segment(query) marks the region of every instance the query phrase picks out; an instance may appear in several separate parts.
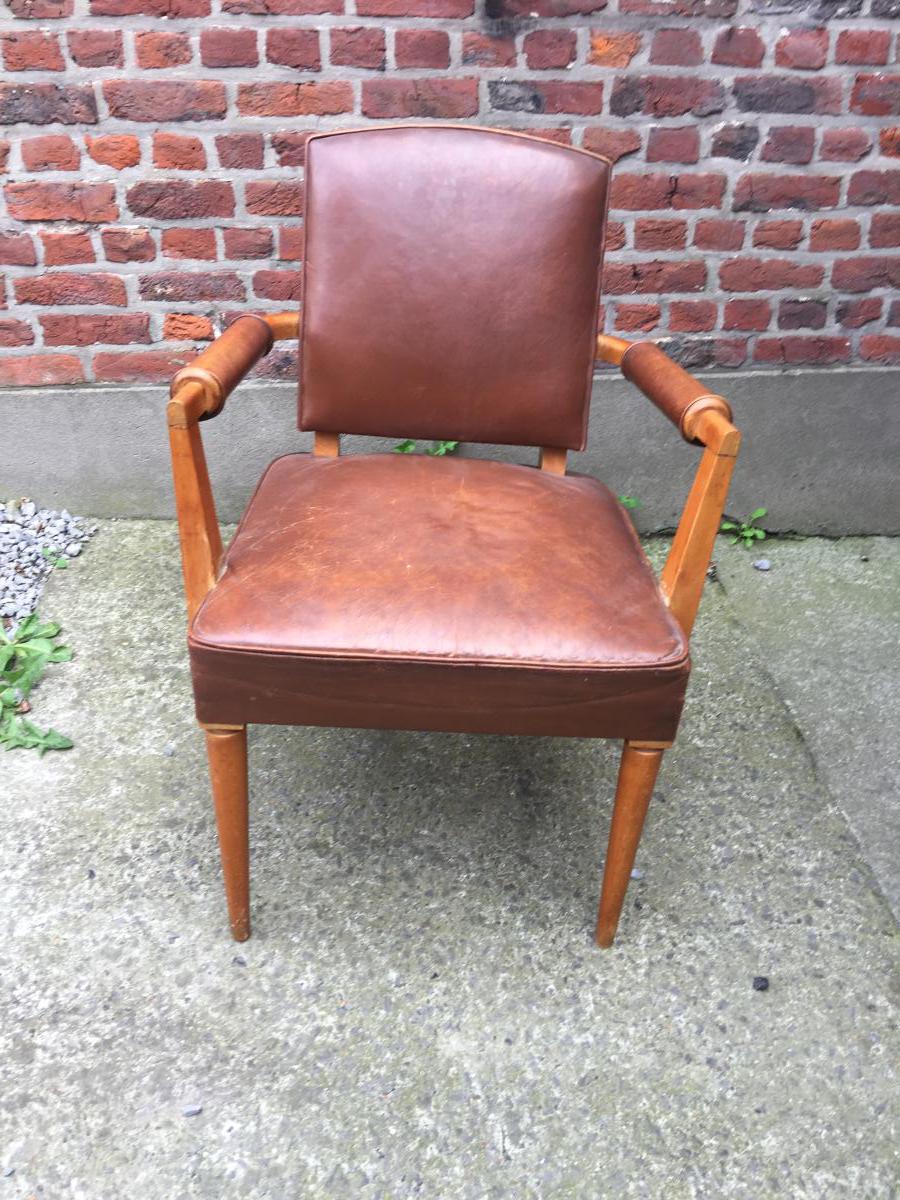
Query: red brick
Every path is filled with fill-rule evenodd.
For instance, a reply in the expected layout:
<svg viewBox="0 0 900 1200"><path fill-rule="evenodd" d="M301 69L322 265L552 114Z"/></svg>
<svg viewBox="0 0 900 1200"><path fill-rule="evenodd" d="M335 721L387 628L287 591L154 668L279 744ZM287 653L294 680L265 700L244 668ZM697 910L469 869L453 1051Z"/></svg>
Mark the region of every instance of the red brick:
<svg viewBox="0 0 900 1200"><path fill-rule="evenodd" d="M603 96L603 83L560 82L545 80L513 81L501 80L490 80L487 85L491 107L498 111L541 113L568 113L580 115L594 115L602 112Z"/></svg>
<svg viewBox="0 0 900 1200"><path fill-rule="evenodd" d="M230 14L272 15L283 16L302 16L325 13L340 14L344 13L344 0L222 0L222 12Z"/></svg>
<svg viewBox="0 0 900 1200"><path fill-rule="evenodd" d="M101 352L93 354L93 367L95 379L99 382L168 382L174 374L189 363L197 354L193 349L178 350L161 349L155 350Z"/></svg>
<svg viewBox="0 0 900 1200"><path fill-rule="evenodd" d="M753 235L753 246L757 248L782 249L797 249L803 237L803 223L798 220L777 220L764 222L757 225Z"/></svg>
<svg viewBox="0 0 900 1200"><path fill-rule="evenodd" d="M357 0L356 11L361 16L449 18L460 18L470 16L474 13L474 0Z"/></svg>
<svg viewBox="0 0 900 1200"><path fill-rule="evenodd" d="M753 112L839 114L842 110L843 82L840 77L801 78L795 75L781 75L770 73L761 73L753 75L737 77L733 83L734 99L739 110Z"/></svg>
<svg viewBox="0 0 900 1200"><path fill-rule="evenodd" d="M523 43L527 66L531 69L563 69L574 61L576 49L576 33L572 30L556 29L554 30L536 30L526 35Z"/></svg>
<svg viewBox="0 0 900 1200"><path fill-rule="evenodd" d="M724 311L723 328L729 330L761 331L767 329L770 321L771 309L768 301L760 299L734 299L726 302Z"/></svg>
<svg viewBox="0 0 900 1200"><path fill-rule="evenodd" d="M72 265L96 261L89 234L83 231L74 231L62 233L42 232L40 236L44 247L44 265L49 266Z"/></svg>
<svg viewBox="0 0 900 1200"><path fill-rule="evenodd" d="M163 335L165 339L174 341L195 340L211 340L214 336L212 321L207 317L192 313L167 313L164 318L163 329Z"/></svg>
<svg viewBox="0 0 900 1200"><path fill-rule="evenodd" d="M123 40L121 32L114 30L92 30L70 31L67 36L69 51L74 62L83 67L101 68L106 67L120 67L124 66Z"/></svg>
<svg viewBox="0 0 900 1200"><path fill-rule="evenodd" d="M3 63L7 71L61 71L65 69L65 63L56 34L39 31L16 32L2 34Z"/></svg>
<svg viewBox="0 0 900 1200"><path fill-rule="evenodd" d="M217 119L225 115L227 106L224 85L215 81L186 81L180 80L154 81L108 80L102 86L111 116L125 120L160 124L172 121Z"/></svg>
<svg viewBox="0 0 900 1200"><path fill-rule="evenodd" d="M631 61L641 48L642 40L639 32L610 32L592 29L590 35L591 47L588 60L591 64L612 68L624 68L629 66Z"/></svg>
<svg viewBox="0 0 900 1200"><path fill-rule="evenodd" d="M464 65L493 66L515 66L516 58L515 41L509 37L494 37L480 33L465 31L463 35L462 46L462 61Z"/></svg>
<svg viewBox="0 0 900 1200"><path fill-rule="evenodd" d="M95 124L98 119L96 101L90 85L65 86L54 83L0 83L0 124L19 124L42 125L54 123L69 124Z"/></svg>
<svg viewBox="0 0 900 1200"><path fill-rule="evenodd" d="M247 183L245 191L247 212L259 215L287 216L302 214L304 189L302 182L270 181Z"/></svg>
<svg viewBox="0 0 900 1200"><path fill-rule="evenodd" d="M232 271L212 272L189 272L169 271L139 277L140 297L145 300L158 300L172 302L190 302L232 300L245 300L245 290L238 276Z"/></svg>
<svg viewBox="0 0 900 1200"><path fill-rule="evenodd" d="M658 209L671 207L672 197L675 185L674 177L664 173L648 174L632 174L618 173L613 176L610 197L610 204L613 209L636 211Z"/></svg>
<svg viewBox="0 0 900 1200"><path fill-rule="evenodd" d="M871 223L869 237L869 245L873 248L890 248L900 246L900 213L885 213L874 213Z"/></svg>
<svg viewBox="0 0 900 1200"><path fill-rule="evenodd" d="M330 82L282 83L252 83L238 85L238 111L245 116L268 117L331 115L352 111L353 105L353 89L349 82Z"/></svg>
<svg viewBox="0 0 900 1200"><path fill-rule="evenodd" d="M153 134L153 161L155 166L162 169L189 170L200 170L206 167L206 158L203 145L199 138L162 131Z"/></svg>
<svg viewBox="0 0 900 1200"><path fill-rule="evenodd" d="M696 126L684 126L680 127L660 127L652 129L649 134L646 158L647 162L697 163L699 159L699 132Z"/></svg>
<svg viewBox="0 0 900 1200"><path fill-rule="evenodd" d="M604 270L604 290L610 294L650 294L670 292L687 292L702 291L706 285L707 271L705 262L697 260L683 260L669 261L653 260L639 263L609 263Z"/></svg>
<svg viewBox="0 0 900 1200"><path fill-rule="evenodd" d="M757 174L746 174L738 180L732 205L733 211L767 212L773 209L797 208L806 210L838 206L841 176Z"/></svg>
<svg viewBox="0 0 900 1200"><path fill-rule="evenodd" d="M190 228L166 228L162 234L162 252L164 257L182 259L205 260L215 260L217 256L215 233L212 228L188 227Z"/></svg>
<svg viewBox="0 0 900 1200"><path fill-rule="evenodd" d="M21 147L22 157L25 170L33 172L48 170L77 170L80 164L80 152L68 135L43 135L38 137L22 139Z"/></svg>
<svg viewBox="0 0 900 1200"><path fill-rule="evenodd" d="M149 315L141 313L115 314L53 314L40 315L39 320L44 332L44 343L49 346L90 346L100 344L150 343Z"/></svg>
<svg viewBox="0 0 900 1200"><path fill-rule="evenodd" d="M449 35L443 31L406 29L397 31L395 35L395 56L396 66L401 69L409 68L446 69L449 65Z"/></svg>
<svg viewBox="0 0 900 1200"><path fill-rule="evenodd" d="M7 168L8 158L10 150L10 143L4 139L0 139L0 173L5 172Z"/></svg>
<svg viewBox="0 0 900 1200"><path fill-rule="evenodd" d="M113 185L106 183L25 182L9 184L4 188L9 215L18 221L45 221L66 220L84 223L96 223L115 220L118 215Z"/></svg>
<svg viewBox="0 0 900 1200"><path fill-rule="evenodd" d="M237 133L217 136L215 142L219 163L222 168L239 170L262 169L264 162L264 141L261 134L249 133Z"/></svg>
<svg viewBox="0 0 900 1200"><path fill-rule="evenodd" d="M273 248L273 232L267 227L231 227L224 230L225 257L229 259L264 259L272 256Z"/></svg>
<svg viewBox="0 0 900 1200"><path fill-rule="evenodd" d="M87 134L86 143L89 156L98 163L120 170L136 165L140 159L140 145L137 137L130 135L106 135L95 137Z"/></svg>
<svg viewBox="0 0 900 1200"><path fill-rule="evenodd" d="M225 28L212 28L200 31L200 56L203 66L216 69L254 66L258 64L257 35L255 29ZM278 32L289 37L293 31L284 30Z"/></svg>
<svg viewBox="0 0 900 1200"><path fill-rule="evenodd" d="M120 276L98 273L86 274L53 273L44 275L15 279L14 284L16 303L42 305L81 304L100 304L108 306L126 306L127 300L124 283Z"/></svg>
<svg viewBox="0 0 900 1200"><path fill-rule="evenodd" d="M318 71L321 67L321 57L318 31L314 29L279 29L268 30L266 37L266 57L269 62L302 71Z"/></svg>
<svg viewBox="0 0 900 1200"><path fill-rule="evenodd" d="M362 111L365 116L378 119L387 119L405 117L442 117L452 119L476 115L478 108L478 80L461 78L408 80L399 78L362 80Z"/></svg>
<svg viewBox="0 0 900 1200"><path fill-rule="evenodd" d="M815 140L815 130L813 126L780 126L771 129L761 152L761 158L766 161L783 162L795 164L806 164L812 160Z"/></svg>
<svg viewBox="0 0 900 1200"><path fill-rule="evenodd" d="M658 326L661 313L659 304L620 304L615 306L615 328L620 331L631 332L649 332Z"/></svg>
<svg viewBox="0 0 900 1200"><path fill-rule="evenodd" d="M757 30L751 27L730 26L718 34L713 50L711 60L714 64L745 68L756 68L761 65L765 54L765 44Z"/></svg>
<svg viewBox="0 0 900 1200"><path fill-rule="evenodd" d="M634 245L637 250L679 250L684 249L686 242L687 226L685 221L680 220L649 218L640 218L635 222Z"/></svg>
<svg viewBox="0 0 900 1200"><path fill-rule="evenodd" d="M607 227L605 247L607 253L613 252L624 247L626 243L626 234L625 223L611 220L607 222Z"/></svg>
<svg viewBox="0 0 900 1200"><path fill-rule="evenodd" d="M694 209L711 207L716 208L721 207L726 181L724 176L717 174L695 173L675 175L675 188L672 198L671 204L674 209Z"/></svg>
<svg viewBox="0 0 900 1200"><path fill-rule="evenodd" d="M189 218L231 217L234 213L234 198L231 183L211 180L197 182L176 179L139 182L128 189L126 199L131 212L137 216L148 217L163 220L175 220Z"/></svg>
<svg viewBox="0 0 900 1200"><path fill-rule="evenodd" d="M34 334L32 328L27 322L11 318L0 318L0 347L11 348L32 344L34 340Z"/></svg>
<svg viewBox="0 0 900 1200"><path fill-rule="evenodd" d="M82 365L77 357L66 355L39 355L17 356L5 355L0 360L0 385L9 387L28 386L63 385L83 382L85 377Z"/></svg>
<svg viewBox="0 0 900 1200"><path fill-rule="evenodd" d="M279 229L279 258L284 261L302 261L304 249L304 231L302 226L286 226Z"/></svg>
<svg viewBox="0 0 900 1200"><path fill-rule="evenodd" d="M816 219L811 224L809 244L810 251L825 252L857 249L860 244L860 228L857 220L847 219Z"/></svg>
<svg viewBox="0 0 900 1200"><path fill-rule="evenodd" d="M823 133L819 155L823 161L858 161L872 150L872 139L865 130L857 128L826 129Z"/></svg>
<svg viewBox="0 0 900 1200"><path fill-rule="evenodd" d="M713 157L726 157L738 160L748 160L759 142L759 132L758 127L744 124L724 125L714 131L711 146L711 153Z"/></svg>
<svg viewBox="0 0 900 1200"><path fill-rule="evenodd" d="M189 63L193 57L188 33L162 32L151 30L135 32L134 39L137 63L141 69L165 69Z"/></svg>
<svg viewBox="0 0 900 1200"><path fill-rule="evenodd" d="M743 222L716 218L705 218L697 221L694 233L694 245L701 249L725 251L734 251L742 248L743 244L745 228Z"/></svg>
<svg viewBox="0 0 900 1200"><path fill-rule="evenodd" d="M827 305L824 300L808 298L789 298L780 301L778 311L778 328L783 329L820 329L825 326L827 319Z"/></svg>
<svg viewBox="0 0 900 1200"><path fill-rule="evenodd" d="M295 132L289 131L278 131L271 136L271 142L280 166L303 166L305 162L307 144L312 130Z"/></svg>
<svg viewBox="0 0 900 1200"><path fill-rule="evenodd" d="M717 305L711 301L674 301L670 304L669 313L669 328L674 332L704 332L713 330L716 326L717 316Z"/></svg>
<svg viewBox="0 0 900 1200"><path fill-rule="evenodd" d="M900 127L890 127L879 130L879 145L881 153L888 157L900 157Z"/></svg>
<svg viewBox="0 0 900 1200"><path fill-rule="evenodd" d="M684 66L698 66L703 60L702 44L699 33L693 30L677 28L664 28L656 31L652 42L649 60L653 65Z"/></svg>
<svg viewBox="0 0 900 1200"><path fill-rule="evenodd" d="M588 15L606 7L607 0L491 0L491 15L497 20L524 18L528 19L541 18L564 18L570 16Z"/></svg>
<svg viewBox="0 0 900 1200"><path fill-rule="evenodd" d="M330 63L337 66L346 66L364 69L384 70L386 51L384 31L377 29L364 27L332 28L330 36Z"/></svg>
<svg viewBox="0 0 900 1200"><path fill-rule="evenodd" d="M900 205L900 170L891 170L883 171L865 170L854 173L850 182L847 198L848 204L864 206L879 205Z"/></svg>
<svg viewBox="0 0 900 1200"><path fill-rule="evenodd" d="M282 302L295 302L301 299L302 276L298 270L265 270L257 271L253 277L253 287L255 295L259 298Z"/></svg>
<svg viewBox="0 0 900 1200"><path fill-rule="evenodd" d="M821 285L824 275L824 267L804 264L785 259L734 258L722 263L719 271L720 285L724 291L739 292L766 291L784 288L813 288Z"/></svg>
<svg viewBox="0 0 900 1200"><path fill-rule="evenodd" d="M112 262L141 262L152 261L156 256L156 247L151 234L147 229L133 227L118 227L120 228L105 229L100 233L106 259Z"/></svg>
<svg viewBox="0 0 900 1200"><path fill-rule="evenodd" d="M851 96L851 110L864 115L875 116L900 115L900 74L859 74L856 79Z"/></svg>
<svg viewBox="0 0 900 1200"><path fill-rule="evenodd" d="M615 162L640 150L642 143L640 133L632 129L607 129L599 127L589 127L585 129L583 141L584 148L606 157Z"/></svg>
<svg viewBox="0 0 900 1200"><path fill-rule="evenodd" d="M12 15L21 19L30 20L50 20L59 19L72 15L73 7L73 0L7 0L8 7Z"/></svg>
<svg viewBox="0 0 900 1200"><path fill-rule="evenodd" d="M90 13L95 16L145 16L167 19L204 17L210 15L211 9L210 0L90 0Z"/></svg>
<svg viewBox="0 0 900 1200"><path fill-rule="evenodd" d="M900 288L900 255L890 255L837 260L833 265L831 281L834 289L853 293L868 292L876 288Z"/></svg>
<svg viewBox="0 0 900 1200"><path fill-rule="evenodd" d="M676 117L691 113L697 117L707 116L722 111L726 103L724 88L718 80L700 78L696 76L676 76L664 75L636 76L617 77L610 99L610 112L615 116L626 117L641 113L661 118Z"/></svg>
<svg viewBox="0 0 900 1200"><path fill-rule="evenodd" d="M795 336L780 338L761 338L757 340L754 352L754 358L756 362L775 363L789 366L800 365L826 365L837 363L848 362L850 358L850 340L842 337L814 336Z"/></svg>
<svg viewBox="0 0 900 1200"><path fill-rule="evenodd" d="M835 61L840 64L869 65L885 65L888 61L891 34L884 30L855 30L842 30L838 36L835 57Z"/></svg>
<svg viewBox="0 0 900 1200"><path fill-rule="evenodd" d="M775 53L775 62L777 66L806 70L817 70L824 66L827 60L829 39L827 30L823 28L816 29L795 29L783 35L776 44Z"/></svg>
<svg viewBox="0 0 900 1200"><path fill-rule="evenodd" d="M860 340L860 351L862 359L892 365L900 365L900 337L883 334L865 334Z"/></svg>
<svg viewBox="0 0 900 1200"><path fill-rule="evenodd" d="M859 328L881 319L883 303L880 298L873 297L857 300L843 301L838 305L836 315L838 323L844 328Z"/></svg>
<svg viewBox="0 0 900 1200"><path fill-rule="evenodd" d="M888 315L888 324L892 327L900 326L900 300L896 300L892 302Z"/></svg>
<svg viewBox="0 0 900 1200"><path fill-rule="evenodd" d="M29 234L10 231L0 231L0 263L12 265L32 266L36 264L37 259L33 241Z"/></svg>
<svg viewBox="0 0 900 1200"><path fill-rule="evenodd" d="M736 368L743 364L747 357L748 343L747 338L734 338L730 339L716 339L714 349L715 365L721 368Z"/></svg>
<svg viewBox="0 0 900 1200"><path fill-rule="evenodd" d="M733 17L738 7L737 0L620 0L620 11L624 14L633 14L654 16L707 17Z"/></svg>

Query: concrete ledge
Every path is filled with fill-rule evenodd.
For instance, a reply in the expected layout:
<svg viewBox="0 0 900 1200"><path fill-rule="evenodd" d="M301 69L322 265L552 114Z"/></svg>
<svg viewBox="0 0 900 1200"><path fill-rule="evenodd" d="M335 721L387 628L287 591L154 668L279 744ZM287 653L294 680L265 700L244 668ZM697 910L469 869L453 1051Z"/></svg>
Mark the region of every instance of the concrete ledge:
<svg viewBox="0 0 900 1200"><path fill-rule="evenodd" d="M769 528L808 534L900 533L900 424L896 417L897 372L878 369L842 369L825 371L712 373L703 378L731 400L746 439L728 508L739 515L766 504ZM165 388L135 387L13 390L0 392L0 496L31 495L40 502L94 516L169 517L173 512L164 416ZM595 382L589 448L574 458L574 470L597 475L620 492L640 497L637 523L646 532L671 527L677 519L697 458L656 410L619 376L603 375ZM244 384L222 416L204 426L204 432L221 519L236 520L265 464L278 453L309 449L310 437L295 430L295 385L288 383ZM464 453L488 453L518 461L536 461L534 452L518 449L465 448ZM346 438L348 450L383 448L387 443L374 439Z"/></svg>

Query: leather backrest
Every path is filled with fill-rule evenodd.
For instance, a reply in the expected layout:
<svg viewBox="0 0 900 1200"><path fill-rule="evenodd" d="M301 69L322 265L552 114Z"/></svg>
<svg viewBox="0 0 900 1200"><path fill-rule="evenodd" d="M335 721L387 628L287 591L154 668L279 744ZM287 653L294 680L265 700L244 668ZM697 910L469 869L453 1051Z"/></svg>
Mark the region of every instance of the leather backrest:
<svg viewBox="0 0 900 1200"><path fill-rule="evenodd" d="M464 126L392 126L312 136L308 144L306 176L304 294L301 323L300 428L305 430L583 449L586 439L610 164L599 156L525 135Z"/></svg>

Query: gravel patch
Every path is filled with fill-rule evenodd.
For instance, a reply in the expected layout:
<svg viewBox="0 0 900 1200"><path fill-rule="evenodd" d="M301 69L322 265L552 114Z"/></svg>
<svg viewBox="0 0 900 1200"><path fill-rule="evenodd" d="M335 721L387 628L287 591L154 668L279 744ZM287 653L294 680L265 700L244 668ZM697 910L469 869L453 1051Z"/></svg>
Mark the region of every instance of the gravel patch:
<svg viewBox="0 0 900 1200"><path fill-rule="evenodd" d="M0 617L7 622L24 618L36 610L46 581L54 569L60 569L81 553L84 546L98 529L65 510L38 509L33 499L24 498L17 502L0 503Z"/></svg>

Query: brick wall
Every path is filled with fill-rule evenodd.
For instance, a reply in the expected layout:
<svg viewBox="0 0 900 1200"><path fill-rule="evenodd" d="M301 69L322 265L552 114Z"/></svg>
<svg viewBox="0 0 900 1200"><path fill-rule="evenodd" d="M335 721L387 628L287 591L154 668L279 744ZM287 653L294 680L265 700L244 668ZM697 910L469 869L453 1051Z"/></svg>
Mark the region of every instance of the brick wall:
<svg viewBox="0 0 900 1200"><path fill-rule="evenodd" d="M900 129L899 0L426 0L0 0L0 168L4 171L0 217L0 383L7 385L164 380L239 311L284 308L299 299L303 141L308 130L416 118L440 118L530 130L617 158L604 316L606 330L671 338L670 348L691 366L874 364L900 360L900 254ZM291 350L281 350L263 367L268 374L292 374Z"/></svg>

